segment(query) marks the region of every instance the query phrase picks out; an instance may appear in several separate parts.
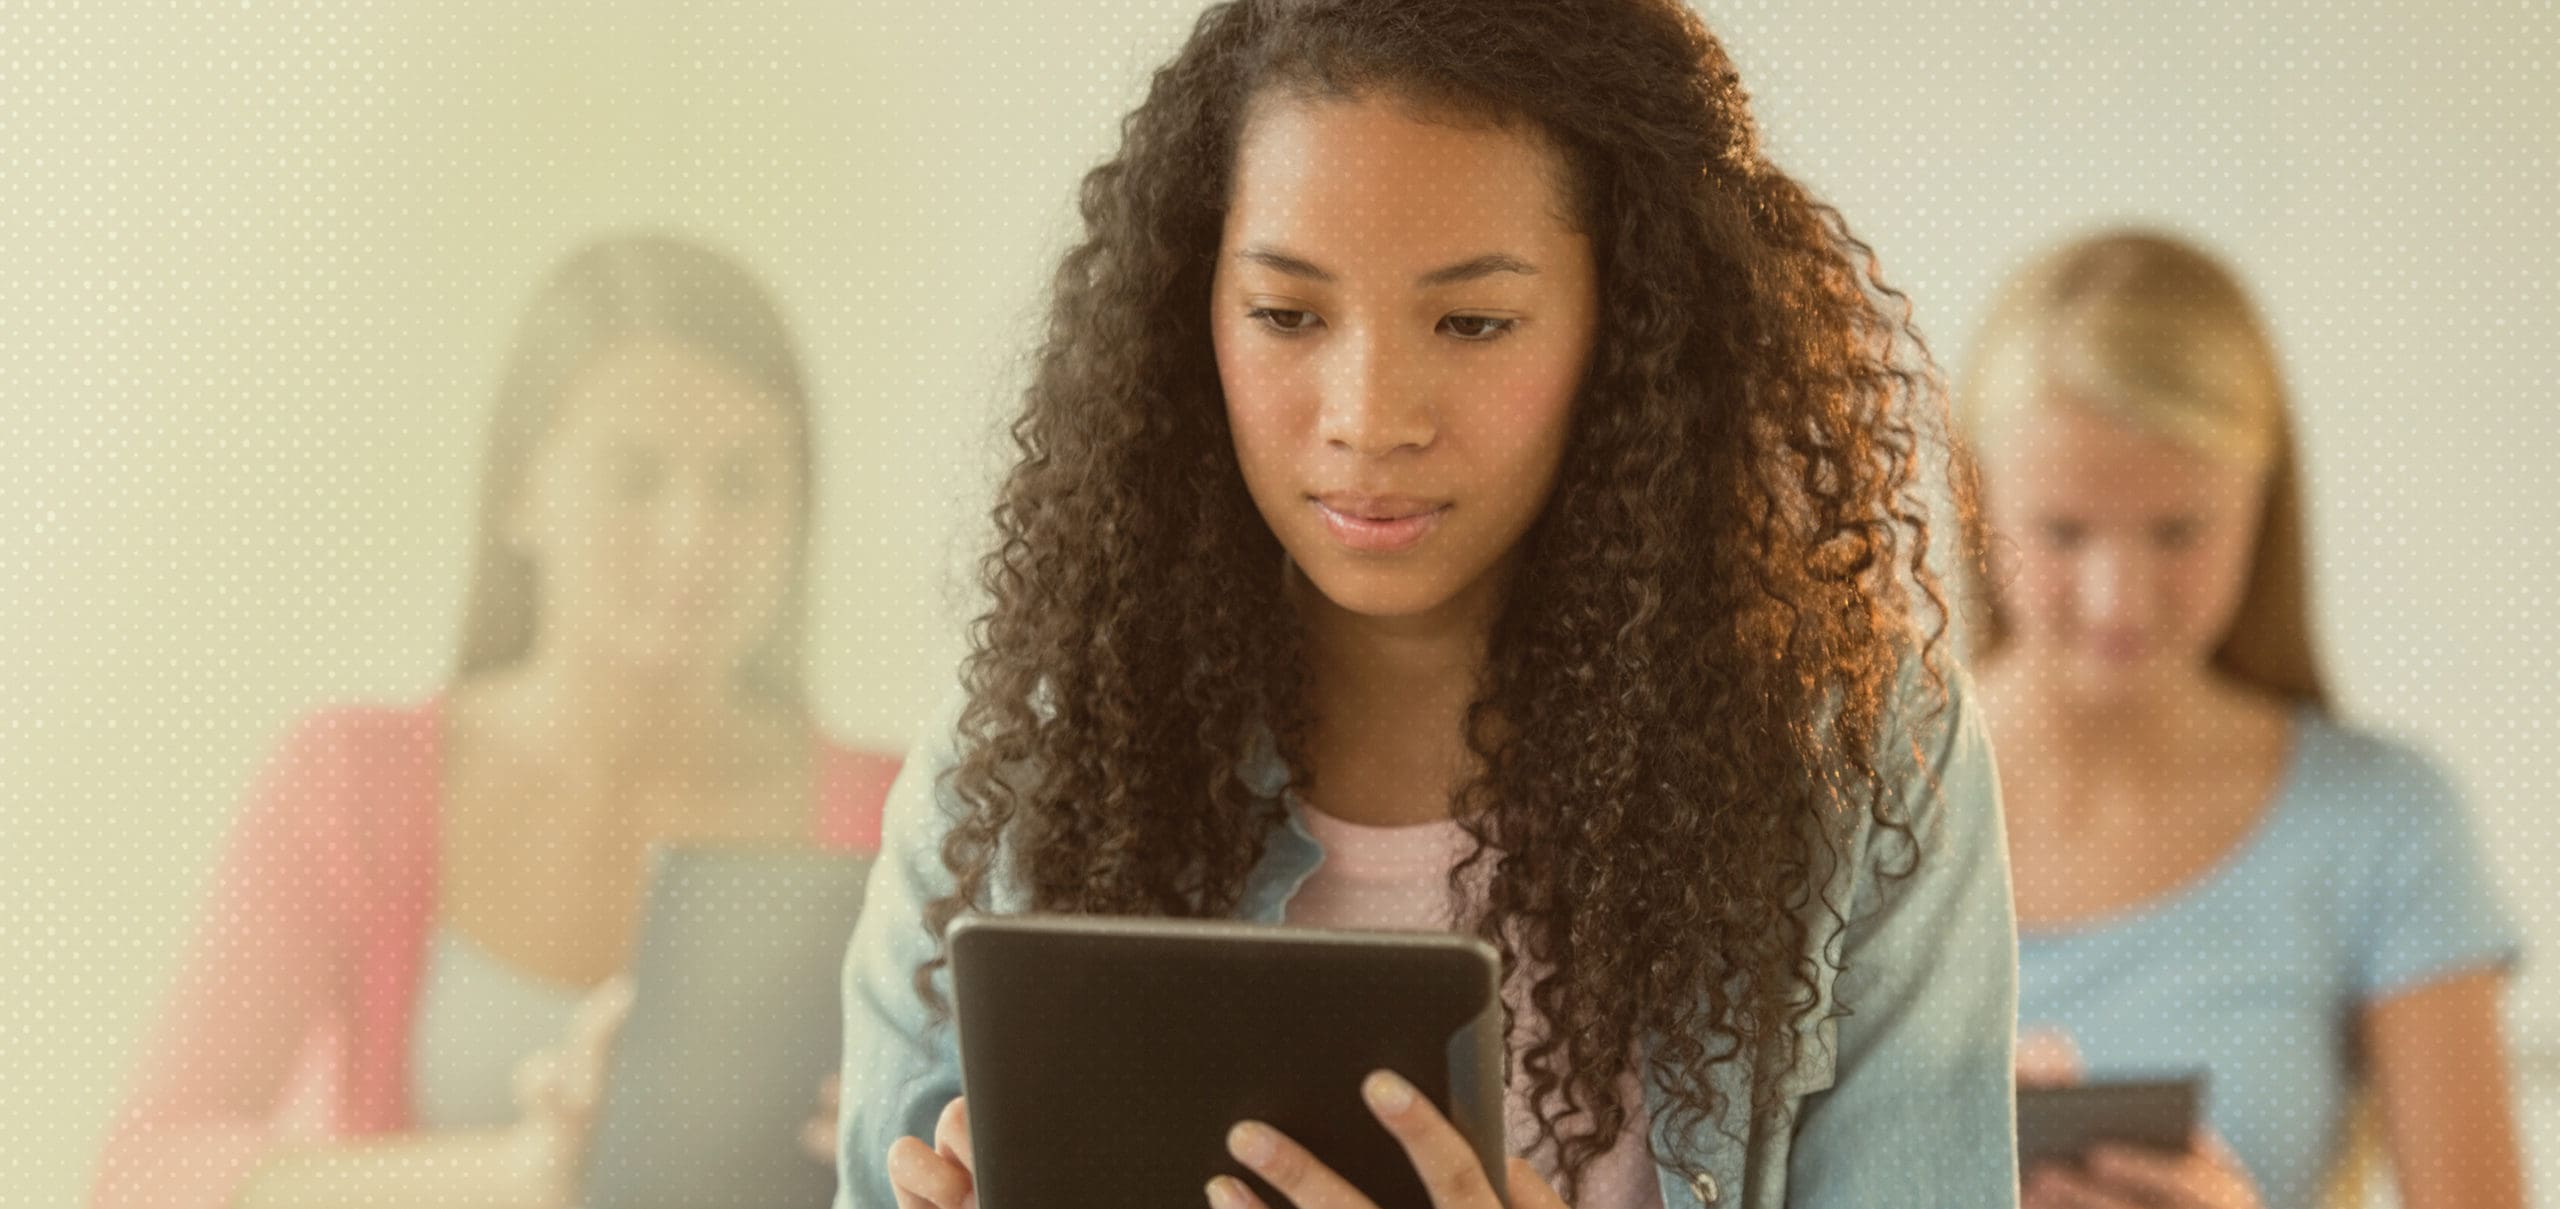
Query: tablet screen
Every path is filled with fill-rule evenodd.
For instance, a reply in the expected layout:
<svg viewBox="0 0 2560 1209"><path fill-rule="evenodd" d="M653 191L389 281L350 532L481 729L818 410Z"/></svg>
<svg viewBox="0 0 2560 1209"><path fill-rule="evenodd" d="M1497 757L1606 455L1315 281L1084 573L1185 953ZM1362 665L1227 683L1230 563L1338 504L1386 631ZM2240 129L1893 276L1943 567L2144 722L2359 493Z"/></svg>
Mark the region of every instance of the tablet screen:
<svg viewBox="0 0 2560 1209"><path fill-rule="evenodd" d="M953 928L951 947L960 1044L981 1209L1070 1209L1199 1203L1205 1181L1219 1172L1244 1179L1271 1205L1287 1201L1225 1156L1224 1137L1232 1123L1250 1117L1278 1126L1386 1208L1430 1206L1405 1154L1358 1097L1360 1079L1381 1066L1407 1077L1467 1134L1498 1184L1501 1169L1501 1014L1495 953L1476 939L1437 933L1344 932L1241 924L1026 916L964 919Z"/></svg>

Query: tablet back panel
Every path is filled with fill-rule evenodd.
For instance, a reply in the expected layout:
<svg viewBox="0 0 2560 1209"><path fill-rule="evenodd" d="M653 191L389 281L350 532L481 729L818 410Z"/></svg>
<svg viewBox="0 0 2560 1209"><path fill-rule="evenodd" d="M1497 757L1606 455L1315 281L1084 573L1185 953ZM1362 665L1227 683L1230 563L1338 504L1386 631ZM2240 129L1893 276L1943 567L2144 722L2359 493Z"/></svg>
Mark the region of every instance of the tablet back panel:
<svg viewBox="0 0 2560 1209"><path fill-rule="evenodd" d="M633 969L633 1005L609 1063L583 1194L588 1209L825 1209L835 1193L835 1172L798 1149L798 1128L816 1110L819 1080L836 1069L842 1048L838 973L870 867L866 858L786 847L705 846L669 848L656 853Z"/></svg>
<svg viewBox="0 0 2560 1209"><path fill-rule="evenodd" d="M1430 1205L1408 1159L1367 1110L1357 1090L1366 1072L1384 1066L1407 1077L1469 1136L1490 1173L1501 1172L1501 1029L1497 958L1481 941L1447 934L1334 932L1237 924L1026 917L965 919L952 934L954 987L981 1209L1071 1209L1200 1204L1204 1182L1221 1172L1243 1178L1272 1205L1288 1202L1225 1156L1224 1137L1230 1124L1249 1117L1276 1125L1389 1209Z"/></svg>
<svg viewBox="0 0 2560 1209"><path fill-rule="evenodd" d="M2189 1147L2200 1109L2204 1080L2201 1074L2171 1078L2102 1082L2065 1086L2028 1086L2018 1090L2019 1161L2022 1171L2042 1162L2077 1162L2101 1142L2128 1144L2164 1152L2183 1152Z"/></svg>

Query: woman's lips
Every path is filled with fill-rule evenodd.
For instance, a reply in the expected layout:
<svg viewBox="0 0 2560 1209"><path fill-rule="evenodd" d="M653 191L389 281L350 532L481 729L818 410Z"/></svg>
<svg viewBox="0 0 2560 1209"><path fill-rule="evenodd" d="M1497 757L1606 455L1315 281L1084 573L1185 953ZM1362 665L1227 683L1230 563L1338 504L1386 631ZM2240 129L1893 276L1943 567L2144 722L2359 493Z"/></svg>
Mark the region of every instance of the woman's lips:
<svg viewBox="0 0 2560 1209"><path fill-rule="evenodd" d="M2126 663L2136 661L2145 655L2148 643L2141 634L2097 634L2092 636L2090 646L2103 660L2114 663Z"/></svg>
<svg viewBox="0 0 2560 1209"><path fill-rule="evenodd" d="M1335 540L1352 549L1366 553L1395 553L1412 548L1434 530L1450 505L1397 498L1329 495L1309 498Z"/></svg>

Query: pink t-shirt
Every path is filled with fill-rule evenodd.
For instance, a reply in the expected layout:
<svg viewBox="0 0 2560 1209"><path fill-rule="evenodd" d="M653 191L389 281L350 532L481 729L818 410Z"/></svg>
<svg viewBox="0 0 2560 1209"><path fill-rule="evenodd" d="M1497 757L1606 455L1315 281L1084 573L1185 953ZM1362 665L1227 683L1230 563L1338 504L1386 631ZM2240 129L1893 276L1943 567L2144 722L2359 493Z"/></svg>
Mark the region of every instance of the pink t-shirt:
<svg viewBox="0 0 2560 1209"><path fill-rule="evenodd" d="M1283 916L1288 923L1315 927L1449 932L1455 926L1448 881L1449 870L1468 853L1471 841L1455 820L1393 827L1358 824L1328 815L1292 795L1289 800L1324 851L1324 860L1289 901ZM1650 1123L1633 1073L1621 1078L1619 1093L1627 1108L1626 1127L1612 1148L1586 1169L1576 1209L1659 1209L1661 1203L1655 1167L1644 1139ZM1526 1157L1553 1182L1553 1153L1531 1149L1539 1135L1523 1079L1514 1079L1505 1096L1507 1150ZM1530 979L1516 972L1506 980L1505 993L1517 1012Z"/></svg>

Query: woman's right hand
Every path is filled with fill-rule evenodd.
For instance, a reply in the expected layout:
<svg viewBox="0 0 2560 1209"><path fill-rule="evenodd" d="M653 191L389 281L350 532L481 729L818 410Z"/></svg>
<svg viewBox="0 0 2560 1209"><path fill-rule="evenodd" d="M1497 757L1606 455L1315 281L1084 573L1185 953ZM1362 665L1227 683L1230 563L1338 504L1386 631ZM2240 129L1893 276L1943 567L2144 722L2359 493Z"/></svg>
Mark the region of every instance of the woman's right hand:
<svg viewBox="0 0 2560 1209"><path fill-rule="evenodd" d="M899 1139L888 1151L887 1170L900 1209L975 1209L974 1165L964 1098L954 1098L938 1117L931 1146L912 1136Z"/></svg>
<svg viewBox="0 0 2560 1209"><path fill-rule="evenodd" d="M2177 1154L2163 1154L2120 1145L2099 1146L2085 1164L2042 1163L2022 1175L2021 1209L2127 1209L2155 1206L2165 1209L2261 1209L2255 1186L2241 1162L2217 1133L2200 1125L2188 1150ZM2016 1075L2019 1087L2057 1087L2078 1084L2086 1069L2074 1038L2060 1029L2042 1028L2020 1032L2015 1049Z"/></svg>
<svg viewBox="0 0 2560 1209"><path fill-rule="evenodd" d="M2082 1077L2084 1066L2076 1042L2069 1033L2057 1028L2039 1028L2021 1031L2017 1037L2014 1052L2016 1083L2022 1087L2051 1087L2077 1084Z"/></svg>
<svg viewBox="0 0 2560 1209"><path fill-rule="evenodd" d="M575 1205L583 1180L584 1160L608 1056L631 1007L631 984L619 975L590 992L577 1006L561 1044L526 1058L515 1071L514 1090L520 1120L505 1133L505 1148L521 1174L529 1204L562 1207Z"/></svg>

